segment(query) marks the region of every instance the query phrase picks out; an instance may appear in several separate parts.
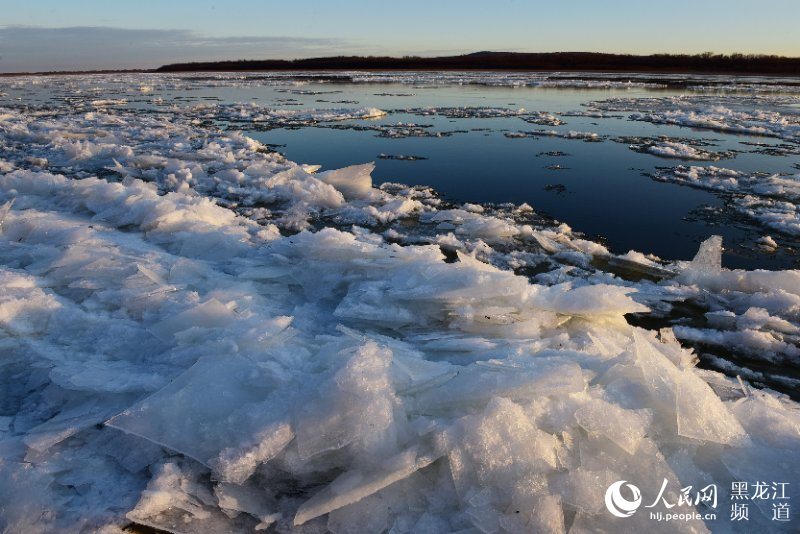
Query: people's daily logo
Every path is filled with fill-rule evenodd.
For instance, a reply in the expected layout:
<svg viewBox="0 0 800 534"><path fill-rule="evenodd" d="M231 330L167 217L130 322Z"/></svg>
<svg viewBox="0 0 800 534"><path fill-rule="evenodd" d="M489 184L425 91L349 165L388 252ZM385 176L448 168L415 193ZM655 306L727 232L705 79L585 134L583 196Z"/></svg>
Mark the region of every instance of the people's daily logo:
<svg viewBox="0 0 800 534"><path fill-rule="evenodd" d="M609 486L605 494L605 504L610 513L617 517L624 518L633 515L642 503L641 493L638 487L632 484L627 484L625 480L615 482ZM629 500L622 495L622 486L625 485L632 495L632 499Z"/></svg>

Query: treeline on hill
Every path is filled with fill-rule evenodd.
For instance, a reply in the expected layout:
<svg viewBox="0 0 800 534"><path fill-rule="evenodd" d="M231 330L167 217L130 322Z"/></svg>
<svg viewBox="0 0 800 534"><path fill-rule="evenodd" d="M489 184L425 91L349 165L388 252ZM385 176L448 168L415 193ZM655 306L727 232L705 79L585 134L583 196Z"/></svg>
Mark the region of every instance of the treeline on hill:
<svg viewBox="0 0 800 534"><path fill-rule="evenodd" d="M179 63L159 67L156 72L214 71L271 70L561 70L643 72L691 72L800 75L800 59L771 55L734 54L724 55L709 53L693 55L657 54L647 56L577 52L539 53L478 52L464 55L441 57L416 57L341 56L291 60L244 60L209 62Z"/></svg>

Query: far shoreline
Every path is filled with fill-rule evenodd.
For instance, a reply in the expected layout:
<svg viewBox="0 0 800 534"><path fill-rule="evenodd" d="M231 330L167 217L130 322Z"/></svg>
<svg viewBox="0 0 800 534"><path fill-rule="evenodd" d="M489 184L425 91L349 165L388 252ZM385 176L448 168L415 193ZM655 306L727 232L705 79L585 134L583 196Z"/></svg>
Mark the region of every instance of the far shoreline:
<svg viewBox="0 0 800 534"><path fill-rule="evenodd" d="M164 71L156 69L121 69L99 70L53 71L0 72L0 78L21 77L72 76L97 76L119 74L152 74L173 75L206 73L211 74L225 74L238 73L255 74L272 72L293 73L333 73L356 72L429 72L510 73L529 74L558 73L604 75L616 75L623 76L627 74L646 75L691 75L717 77L732 76L751 78L761 77L797 79L797 82L789 82L790 85L800 85L800 74L788 73L693 70L680 69L668 70L621 69L617 70L605 69L514 69L492 68L354 68L333 68L252 69L205 69L170 71Z"/></svg>
<svg viewBox="0 0 800 534"><path fill-rule="evenodd" d="M345 56L323 57L287 60L282 59L209 61L166 64L156 68L75 70L71 71L37 71L0 73L2 77L19 76L134 74L222 73L297 72L491 72L528 73L576 73L618 75L628 74L769 77L800 78L800 57L737 54L725 55L707 53L694 55L669 54L636 55L581 52L526 53L508 52L477 52L454 56L425 57L413 56L399 57Z"/></svg>

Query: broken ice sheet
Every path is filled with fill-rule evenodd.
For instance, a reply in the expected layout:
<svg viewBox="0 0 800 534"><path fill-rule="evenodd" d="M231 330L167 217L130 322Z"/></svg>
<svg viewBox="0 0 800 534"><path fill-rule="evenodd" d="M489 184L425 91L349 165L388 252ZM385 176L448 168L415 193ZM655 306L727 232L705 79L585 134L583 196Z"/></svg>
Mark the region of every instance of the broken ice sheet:
<svg viewBox="0 0 800 534"><path fill-rule="evenodd" d="M221 355L217 357L208 356L201 359L169 385L109 420L107 424L126 432L137 435L186 455L206 465L213 464L223 450L240 446L242 441L285 419L291 402L291 396L278 388L283 384L268 370L243 357L235 355Z"/></svg>
<svg viewBox="0 0 800 534"><path fill-rule="evenodd" d="M187 460L181 463L167 462L155 468L153 476L135 508L127 513L127 518L137 523L176 534L190 534L200 531L209 532L252 531L258 521L248 515L242 514L232 518L224 514L218 506L217 500L207 487L204 480L205 472Z"/></svg>
<svg viewBox="0 0 800 534"><path fill-rule="evenodd" d="M162 341L169 341L176 333L192 328L207 328L224 327L235 320L235 314L229 307L215 299L211 299L205 302L162 321L150 328L151 332Z"/></svg>
<svg viewBox="0 0 800 534"><path fill-rule="evenodd" d="M736 418L709 385L688 367L681 370L663 354L642 334L634 333L635 345L638 362L653 396L664 408L660 415L666 420L672 418L667 415L672 411L675 415L675 422L679 435L698 440L738 446L746 445L748 436Z"/></svg>
<svg viewBox="0 0 800 534"><path fill-rule="evenodd" d="M314 518L360 500L396 482L406 478L418 470L430 465L437 459L437 455L425 454L419 454L417 448L414 447L386 460L386 465L392 468L370 472L353 471L342 474L328 486L303 504L298 510L294 520L294 525L301 525Z"/></svg>
<svg viewBox="0 0 800 534"><path fill-rule="evenodd" d="M513 399L532 399L543 396L568 394L583 391L586 387L586 379L580 366L572 363L548 362L544 359L534 367L524 369L512 367L490 367L471 365L464 368L454 378L447 382L447 387L424 391L415 398L416 410L422 413L434 414L451 410L483 405L491 398L497 396Z"/></svg>
<svg viewBox="0 0 800 534"><path fill-rule="evenodd" d="M321 173L286 160L239 132L211 127L212 122L270 126L377 116L371 109L311 112L222 103L196 109L168 93L223 87L316 91L288 73L165 76L149 74L79 77L0 78L3 92L23 92L36 83L64 100L50 111L13 102L0 111L0 204L15 198L1 225L0 252L5 265L0 351L13 356L2 363L1 449L12 455L2 468L0 516L16 531L61 531L129 521L175 531L230 531L262 528L291 532L298 509L311 518L297 530L424 532L468 531L657 531L643 512L621 523L601 510L606 473L635 482L646 496L667 476L671 484L702 479L722 483L732 476L796 476L797 404L764 390L726 386L723 403L703 383L724 381L721 375L693 368L693 353L626 323L624 313L663 310L682 300L696 301L714 328L794 339L800 300L800 276L794 271L729 271L719 264L720 243L712 239L696 263L665 264L635 251L606 261L624 267L611 272L594 260L609 257L608 249L538 217L530 206L449 204L428 188L389 184L373 189L370 164ZM706 166L667 170L668 181L752 197L733 205L787 231L796 223L797 178L789 175L764 176ZM512 86L656 87L642 78L581 80L531 73L441 73L320 75L347 79ZM604 103L660 116L672 109L727 104L716 94L694 99ZM539 131L540 140L501 141L522 148L574 139L604 139L610 114L598 109L581 114L604 119L597 134ZM729 121L791 135L789 113L736 115L716 110ZM366 128L382 136L448 135L425 124L387 124ZM101 428L87 398L122 414ZM525 113L529 121L555 124L562 120L548 113ZM443 459L414 470L428 447ZM629 274L666 267L648 282ZM704 531L704 525L681 522L670 530ZM786 106L757 97L746 105ZM468 110L466 114L504 115L506 111ZM135 101L151 91L164 101ZM752 442L739 441L738 422ZM337 331L339 322L363 332Z"/></svg>
<svg viewBox="0 0 800 534"><path fill-rule="evenodd" d="M634 454L641 441L647 433L652 416L647 410L637 411L627 410L613 404L598 399L590 401L575 412L575 416L578 422L585 430L603 435L608 438L630 454Z"/></svg>
<svg viewBox="0 0 800 534"><path fill-rule="evenodd" d="M359 452L365 462L383 457L387 451L394 447L396 428L394 417L394 412L397 401L389 380L392 351L373 342L367 342L353 350L343 349L338 356L349 357L330 379L318 386L316 396L297 410L295 423L297 449L301 459L306 460L325 452L338 449L351 444L354 452Z"/></svg>
<svg viewBox="0 0 800 534"><path fill-rule="evenodd" d="M255 486L247 486L234 484L220 483L214 487L214 492L221 510L229 517L233 519L242 513L248 514L261 521L254 529L261 530L268 528L280 517L280 513L276 512L278 505L272 496L262 488Z"/></svg>
<svg viewBox="0 0 800 534"><path fill-rule="evenodd" d="M54 445L85 429L103 421L123 406L128 405L134 397L129 396L125 397L111 396L104 398L97 398L86 396L82 398L78 397L68 402L59 413L47 421L28 430L24 440L27 446L39 453L43 452Z"/></svg>

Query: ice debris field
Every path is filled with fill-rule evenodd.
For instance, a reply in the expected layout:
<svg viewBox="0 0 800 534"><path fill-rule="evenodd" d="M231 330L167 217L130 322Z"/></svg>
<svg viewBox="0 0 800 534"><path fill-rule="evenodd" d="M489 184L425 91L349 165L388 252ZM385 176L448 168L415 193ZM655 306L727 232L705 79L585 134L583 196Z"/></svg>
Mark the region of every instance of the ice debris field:
<svg viewBox="0 0 800 534"><path fill-rule="evenodd" d="M754 506L747 526L730 522L721 503L717 519L656 523L644 511L621 520L607 512L602 496L615 480L634 481L645 495L656 495L664 479L671 481L664 498L675 503L681 489L744 480L787 481L793 497L800 482L800 412L796 403L800 360L800 271L734 270L721 266L722 239L711 235L691 259L668 261L633 251L620 255L523 205L452 204L424 185L376 184L371 163L330 170L291 161L234 128L219 127L233 115L244 121L334 121L383 115L380 109L360 107L290 111L251 106L175 104L149 109L126 105L132 94L150 95L157 84L193 83L182 78L154 76L144 82L137 78L59 78L72 89L36 103L0 99L0 528L7 532L118 532L149 527L169 532L709 532L791 531L799 518L777 525L769 508ZM719 168L684 165L665 170L654 179L740 194L732 207L780 231L796 232L797 177L763 177ZM638 120L750 131L794 143L799 136L797 123L769 113L736 112L667 99L600 102L585 113L632 112ZM691 159L710 159L702 146L647 138L632 145L661 157L687 152ZM1 91L48 91L49 78L11 78L0 81ZM420 75L412 83L443 83ZM555 133L592 142L592 136ZM553 123L545 113L529 120Z"/></svg>

